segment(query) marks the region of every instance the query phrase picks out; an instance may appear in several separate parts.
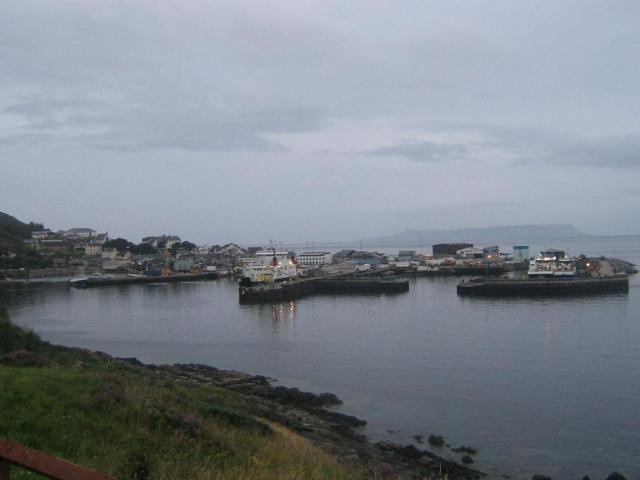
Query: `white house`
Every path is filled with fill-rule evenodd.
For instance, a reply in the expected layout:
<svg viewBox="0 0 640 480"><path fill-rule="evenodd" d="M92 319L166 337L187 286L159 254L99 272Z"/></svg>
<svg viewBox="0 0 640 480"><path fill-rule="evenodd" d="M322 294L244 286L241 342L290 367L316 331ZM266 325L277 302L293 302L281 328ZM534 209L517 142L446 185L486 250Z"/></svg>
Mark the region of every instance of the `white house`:
<svg viewBox="0 0 640 480"><path fill-rule="evenodd" d="M318 266L330 264L332 260L332 254L329 252L302 252L297 257L299 266Z"/></svg>
<svg viewBox="0 0 640 480"><path fill-rule="evenodd" d="M193 256L182 256L181 258L174 260L173 265L174 270L184 272L190 271L195 264Z"/></svg>
<svg viewBox="0 0 640 480"><path fill-rule="evenodd" d="M103 260L105 259L112 260L116 258L118 254L117 248L113 247L108 247L104 248L104 246L101 251L101 256Z"/></svg>
<svg viewBox="0 0 640 480"><path fill-rule="evenodd" d="M39 240L47 238L51 233L52 232L48 229L44 229L46 230L40 230L32 231L31 234L31 238Z"/></svg>
<svg viewBox="0 0 640 480"><path fill-rule="evenodd" d="M109 240L108 233L104 232L106 233L97 233L90 239L89 243L93 244L102 245L108 241Z"/></svg>
<svg viewBox="0 0 640 480"><path fill-rule="evenodd" d="M85 255L90 256L101 256L103 248L102 244L90 243L84 247L84 249Z"/></svg>
<svg viewBox="0 0 640 480"><path fill-rule="evenodd" d="M221 254L232 257L235 257L246 253L246 251L234 243L230 243L221 247L214 252L215 253Z"/></svg>
<svg viewBox="0 0 640 480"><path fill-rule="evenodd" d="M73 228L66 231L63 235L68 238L77 239L87 239L92 237L96 234L95 230L88 228Z"/></svg>

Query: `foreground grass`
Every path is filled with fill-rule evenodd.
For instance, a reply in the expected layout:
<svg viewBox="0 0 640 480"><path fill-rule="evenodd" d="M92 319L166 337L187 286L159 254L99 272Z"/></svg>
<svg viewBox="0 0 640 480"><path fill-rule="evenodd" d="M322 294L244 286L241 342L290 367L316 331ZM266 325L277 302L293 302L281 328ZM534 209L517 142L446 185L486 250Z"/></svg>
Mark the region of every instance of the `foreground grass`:
<svg viewBox="0 0 640 480"><path fill-rule="evenodd" d="M232 392L210 385L196 385L165 378L149 370L88 351L52 346L41 341L34 335L10 324L4 312L0 313L0 436L92 468L119 479L232 479L362 479L360 473L341 465L332 457L306 440L278 425L269 424L254 417L244 400ZM24 479L37 476L17 469L13 478ZM16 354L15 350L29 353Z"/></svg>

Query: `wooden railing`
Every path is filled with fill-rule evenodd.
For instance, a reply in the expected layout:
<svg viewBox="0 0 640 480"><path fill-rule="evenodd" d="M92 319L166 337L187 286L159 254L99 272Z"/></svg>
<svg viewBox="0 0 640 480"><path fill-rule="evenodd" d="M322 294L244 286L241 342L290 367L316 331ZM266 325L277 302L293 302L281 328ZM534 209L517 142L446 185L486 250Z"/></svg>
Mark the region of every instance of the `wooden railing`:
<svg viewBox="0 0 640 480"><path fill-rule="evenodd" d="M0 480L10 480L11 476L10 467L13 465L44 476L54 480L113 480L112 478L95 471L72 463L62 459L36 450L30 449L22 445L4 439L0 439Z"/></svg>

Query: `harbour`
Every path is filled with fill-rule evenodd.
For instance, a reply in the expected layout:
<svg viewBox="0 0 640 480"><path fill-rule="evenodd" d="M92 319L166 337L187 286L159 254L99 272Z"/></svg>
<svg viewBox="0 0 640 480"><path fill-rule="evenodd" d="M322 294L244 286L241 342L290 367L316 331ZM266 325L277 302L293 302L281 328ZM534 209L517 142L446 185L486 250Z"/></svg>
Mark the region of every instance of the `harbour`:
<svg viewBox="0 0 640 480"><path fill-rule="evenodd" d="M633 315L640 308L632 291L638 288L638 278L622 274L635 268L632 263L615 259L638 260L635 244L624 241L569 245L568 251L587 253L563 262L554 257L537 264L534 257L518 262L498 255L512 246L486 248L465 247L439 257L405 248L338 251L334 252L263 249L249 253L217 254L219 264L210 269L194 254L190 272L175 270L182 257L152 272L77 275L77 289L65 278L5 280L0 291L0 300L19 324L37 331L48 341L102 351L151 363L198 363L276 378L278 384L299 387L312 392L334 391L345 403L337 411L368 420L362 432L370 441L423 448L420 438L442 434L452 446L433 451L448 461L461 462L456 445L472 445L480 451L473 466L493 478L529 479L537 471L563 476L610 471L612 465L634 474L627 445L639 440L622 426L631 412L609 412L585 425L594 405L574 398L596 399L609 404L631 373L635 351L618 351L618 346L640 336ZM527 279L524 284L554 286L538 295L514 294L508 290L535 267L540 277ZM603 455L586 440L611 428L615 424L617 439ZM460 276L466 286L500 285L495 294L459 294ZM559 293L563 284L590 285L585 295ZM614 365L593 363L603 350L619 358ZM559 432L561 441L549 444L543 427ZM525 412L536 411L540 422L531 425ZM512 419L511 425L500 425L505 414ZM534 444L538 453L525 451ZM545 250L532 245L530 252ZM577 409L568 414L567 404ZM486 295L487 301L472 300Z"/></svg>
<svg viewBox="0 0 640 480"><path fill-rule="evenodd" d="M393 2L77 2L5 0L2 10L0 137L0 480L45 476L62 480L578 480L640 480L640 127L638 123L640 2L517 2L511 1Z"/></svg>
<svg viewBox="0 0 640 480"><path fill-rule="evenodd" d="M442 435L453 445L472 445L479 450L474 467L501 478L504 473L514 479L530 480L532 474L543 472L555 478L604 478L615 468L631 478L638 476L634 446L640 443L634 423L635 394L640 388L636 370L640 337L638 275L629 277L629 291L604 295L487 297L484 301L456 294L458 277L407 277L409 290L400 294L377 293L349 295L330 293L307 295L292 299L238 304L239 285L231 279L71 289L66 286L23 285L1 290L1 300L16 323L34 329L48 341L98 350L151 363L199 363L276 378L281 384L316 392L331 391L345 401L338 411L368 420L362 432L371 440L418 444L414 435ZM596 257L598 253L638 261L637 242L604 240L567 246L568 250ZM460 457L445 447L435 453L458 461Z"/></svg>

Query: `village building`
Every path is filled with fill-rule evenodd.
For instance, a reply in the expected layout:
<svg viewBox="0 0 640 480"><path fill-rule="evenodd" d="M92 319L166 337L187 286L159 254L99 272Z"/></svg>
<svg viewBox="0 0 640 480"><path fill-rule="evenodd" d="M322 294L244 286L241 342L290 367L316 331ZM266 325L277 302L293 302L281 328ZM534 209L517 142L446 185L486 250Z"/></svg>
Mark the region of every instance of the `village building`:
<svg viewBox="0 0 640 480"><path fill-rule="evenodd" d="M485 260L492 261L496 261L500 260L499 247L494 245L495 246L490 246L483 248L483 257Z"/></svg>
<svg viewBox="0 0 640 480"><path fill-rule="evenodd" d="M96 234L95 230L88 228L73 228L66 231L63 231L62 234L65 238L74 239L88 239L92 237Z"/></svg>
<svg viewBox="0 0 640 480"><path fill-rule="evenodd" d="M316 266L327 265L331 263L332 259L332 254L329 252L304 252L297 255L297 261L300 266Z"/></svg>
<svg viewBox="0 0 640 480"><path fill-rule="evenodd" d="M468 243L441 243L439 244L434 244L432 247L433 256L438 257L444 257L449 256L456 255L458 250L469 248L473 247L475 245Z"/></svg>
<svg viewBox="0 0 640 480"><path fill-rule="evenodd" d="M41 240L37 240L38 249L45 253L64 253L72 251L72 245L67 241L63 239L59 238L51 238L47 237L47 238Z"/></svg>
<svg viewBox="0 0 640 480"><path fill-rule="evenodd" d="M234 243L228 243L223 246L216 249L213 253L217 254L221 254L230 257L236 257L240 255L246 254L246 251L236 244Z"/></svg>
<svg viewBox="0 0 640 480"><path fill-rule="evenodd" d="M102 261L102 269L105 271L126 271L132 266L132 262L129 258L121 257L118 257L111 259L108 258Z"/></svg>
<svg viewBox="0 0 640 480"><path fill-rule="evenodd" d="M103 247L101 253L101 258L104 260L114 260L120 255L118 251L115 247Z"/></svg>
<svg viewBox="0 0 640 480"><path fill-rule="evenodd" d="M43 229L45 230L36 230L31 232L31 238L35 240L39 240L47 238L52 232L48 229Z"/></svg>
<svg viewBox="0 0 640 480"><path fill-rule="evenodd" d="M483 250L479 248L475 247L467 247L456 251L456 255L457 255L466 259L479 259L483 258Z"/></svg>
<svg viewBox="0 0 640 480"><path fill-rule="evenodd" d="M173 261L173 270L177 272L189 272L194 267L195 263L193 256L184 255Z"/></svg>

